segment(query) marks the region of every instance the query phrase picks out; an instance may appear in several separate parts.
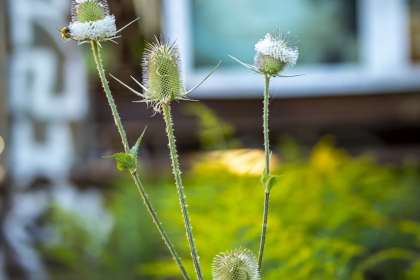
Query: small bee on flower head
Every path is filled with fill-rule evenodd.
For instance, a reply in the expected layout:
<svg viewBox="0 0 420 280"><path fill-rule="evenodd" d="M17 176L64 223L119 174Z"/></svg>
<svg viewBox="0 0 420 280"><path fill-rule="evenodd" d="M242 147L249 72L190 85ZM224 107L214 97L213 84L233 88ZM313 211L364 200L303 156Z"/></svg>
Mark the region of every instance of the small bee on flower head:
<svg viewBox="0 0 420 280"><path fill-rule="evenodd" d="M60 31L62 35L62 39L65 40L71 40L70 30L69 27L63 27Z"/></svg>
<svg viewBox="0 0 420 280"><path fill-rule="evenodd" d="M64 27L60 30L63 40L74 40L80 43L84 43L92 41L102 42L107 41L113 41L113 39L118 38L116 34L138 19L131 22L127 25L119 30L116 27L114 15L110 14L107 1L105 0L72 0L71 8L72 20L68 27Z"/></svg>

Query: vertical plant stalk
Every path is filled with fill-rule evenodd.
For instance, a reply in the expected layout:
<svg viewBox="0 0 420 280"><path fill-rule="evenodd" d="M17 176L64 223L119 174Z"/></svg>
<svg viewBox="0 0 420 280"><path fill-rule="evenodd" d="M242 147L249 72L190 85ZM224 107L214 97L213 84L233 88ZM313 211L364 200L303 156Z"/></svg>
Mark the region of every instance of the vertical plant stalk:
<svg viewBox="0 0 420 280"><path fill-rule="evenodd" d="M186 197L184 193L183 188L181 177L181 172L179 166L178 157L175 142L174 132L170 109L170 105L166 103L162 103L162 107L164 118L166 125L166 130L168 138L171 158L172 162L173 171L175 178L178 193L179 197L182 214L184 220L184 224L186 229L187 237L194 266L198 279L202 280L203 278L200 266L199 259L192 232L192 229L187 208Z"/></svg>
<svg viewBox="0 0 420 280"><path fill-rule="evenodd" d="M268 212L269 200L270 192L264 192L265 196L264 197L264 207L263 220L261 238L259 251L258 262L258 269L259 273L261 271L262 261L264 250L266 234L267 224L268 216Z"/></svg>
<svg viewBox="0 0 420 280"><path fill-rule="evenodd" d="M96 41L91 41L92 48L99 75L111 109L113 117L121 137L125 152L129 154L130 150L125 132L122 125L115 103L108 85L108 82L106 78L101 59L98 44ZM190 279L174 247L166 233L163 228L162 224L159 220L157 215L152 206L144 189L136 171L130 174L131 175L139 191L145 205L159 231L173 258L176 262L179 267L184 278L188 280Z"/></svg>
<svg viewBox="0 0 420 280"><path fill-rule="evenodd" d="M129 153L130 149L125 132L122 125L116 106L110 90L108 84L108 82L105 76L105 72L103 68L102 62L98 45L99 44L95 41L91 41L92 48L96 64L102 84L108 100L109 104L111 108L112 114L114 118L115 123L121 136L122 142L126 153Z"/></svg>
<svg viewBox="0 0 420 280"><path fill-rule="evenodd" d="M164 241L172 255L173 258L182 272L184 279L190 280L190 278L187 273L182 263L180 258L177 253L173 245L169 239L169 238L163 228L162 224L159 220L156 213L153 208L143 187L139 179L137 172L135 172L131 174L137 186L144 203L146 206L148 211L152 217L153 221L157 227Z"/></svg>
<svg viewBox="0 0 420 280"><path fill-rule="evenodd" d="M269 140L269 131L268 127L269 105L269 88L270 76L266 74L264 76L265 81L264 92L264 110L263 114L264 138L265 156L265 160L266 162L265 167L266 175L270 175L270 161Z"/></svg>
<svg viewBox="0 0 420 280"><path fill-rule="evenodd" d="M268 109L269 101L269 85L270 77L267 73L264 76L265 81L264 94L264 108L263 117L264 135L265 157L266 164L265 167L265 175L270 175L270 162L269 139L268 119L269 111L269 107ZM270 191L267 189L265 189L263 218L262 229L260 244L258 259L258 271L261 271L262 262L264 250L265 242L267 227L268 213L269 199Z"/></svg>

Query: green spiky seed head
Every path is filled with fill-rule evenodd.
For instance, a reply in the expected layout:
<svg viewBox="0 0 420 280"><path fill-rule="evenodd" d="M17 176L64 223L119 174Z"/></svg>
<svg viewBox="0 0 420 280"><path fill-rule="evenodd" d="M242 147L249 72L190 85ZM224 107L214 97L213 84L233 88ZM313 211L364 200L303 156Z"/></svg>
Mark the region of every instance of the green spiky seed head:
<svg viewBox="0 0 420 280"><path fill-rule="evenodd" d="M260 280L257 261L255 256L250 249L243 249L239 248L227 253L221 253L216 256L213 260L212 269L213 280Z"/></svg>
<svg viewBox="0 0 420 280"><path fill-rule="evenodd" d="M275 75L281 72L286 68L287 64L284 62L278 59L276 59L268 55L265 55L260 53L256 55L255 62L255 63L258 67L259 70L264 73L270 75Z"/></svg>
<svg viewBox="0 0 420 280"><path fill-rule="evenodd" d="M91 0L78 4L76 8L77 10L77 20L82 23L85 22L96 21L104 19L104 18L106 14L105 13L104 6L99 2L95 0Z"/></svg>
<svg viewBox="0 0 420 280"><path fill-rule="evenodd" d="M161 103L168 103L173 100L178 99L183 97L185 92L180 63L179 51L176 44L169 45L155 38L155 42L146 44L146 49L143 58L143 81L148 90L145 94L146 99L152 102Z"/></svg>

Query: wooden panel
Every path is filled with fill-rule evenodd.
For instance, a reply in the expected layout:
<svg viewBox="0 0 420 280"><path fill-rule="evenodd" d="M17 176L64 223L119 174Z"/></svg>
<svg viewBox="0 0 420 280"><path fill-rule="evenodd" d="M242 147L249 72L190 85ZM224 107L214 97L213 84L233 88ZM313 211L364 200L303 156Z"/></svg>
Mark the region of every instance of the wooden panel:
<svg viewBox="0 0 420 280"><path fill-rule="evenodd" d="M287 133L297 138L302 144L312 145L321 137L326 134L336 135L337 144L356 153L376 150L390 158L393 150L399 149L398 158L402 157L401 150L409 150L419 154L420 144L420 93L408 93L400 94L394 94L372 95L307 98L278 98L273 100L270 105L270 129L271 141L276 142L282 133ZM262 99L248 99L246 100L206 100L200 101L215 111L219 117L233 124L236 128L236 136L244 142L247 147L260 147L262 142ZM122 93L116 96L116 100L129 137L133 142L146 124L148 127L144 143L153 150L166 148L166 138L162 117L158 114L153 116L153 110L142 103L132 103L136 98L131 94ZM197 122L196 118L183 113L183 103L173 102L173 113L177 143L182 151L192 151L198 149L198 141L196 136ZM102 145L113 143L120 143L104 96L100 93L97 97L97 106L96 119L102 137Z"/></svg>

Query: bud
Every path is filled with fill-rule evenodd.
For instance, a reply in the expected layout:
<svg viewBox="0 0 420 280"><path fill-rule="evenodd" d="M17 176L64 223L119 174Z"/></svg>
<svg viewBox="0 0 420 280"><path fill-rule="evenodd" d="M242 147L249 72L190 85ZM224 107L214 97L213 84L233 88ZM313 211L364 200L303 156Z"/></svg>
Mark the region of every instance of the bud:
<svg viewBox="0 0 420 280"><path fill-rule="evenodd" d="M132 78L143 90L144 94L138 92L111 75L111 76L137 95L145 99L136 102L144 102L151 103L156 112L161 112L162 104L168 104L174 100L190 100L186 96L200 86L204 81L210 77L221 63L221 60L214 69L197 85L188 91L185 90L185 84L183 74L182 76L181 61L178 46L174 43L171 45L167 44L155 37L153 43L146 43L146 47L143 56L143 61L142 65L143 71L143 84Z"/></svg>
<svg viewBox="0 0 420 280"><path fill-rule="evenodd" d="M289 66L294 66L296 63L299 54L296 46L291 46L290 43L291 39L288 39L288 34L283 38L282 32L277 34L267 34L264 39L259 41L255 46L256 54L254 61L255 66L261 73L269 75L274 76L281 72Z"/></svg>
<svg viewBox="0 0 420 280"><path fill-rule="evenodd" d="M146 100L156 104L164 103L168 103L173 100L182 99L186 94L184 85L184 81L182 77L180 58L178 47L175 43L171 45L166 44L155 37L155 41L151 43L147 43L145 52L143 56L143 83L147 89L144 95Z"/></svg>
<svg viewBox="0 0 420 280"><path fill-rule="evenodd" d="M241 249L236 249L228 253L221 253L216 256L213 260L212 269L213 280L260 280L257 261L255 256L250 249Z"/></svg>
<svg viewBox="0 0 420 280"><path fill-rule="evenodd" d="M69 38L80 42L91 41L103 41L112 40L115 36L117 32L114 15L110 15L107 0L72 0L71 8L72 16L72 21L68 27L69 33Z"/></svg>

